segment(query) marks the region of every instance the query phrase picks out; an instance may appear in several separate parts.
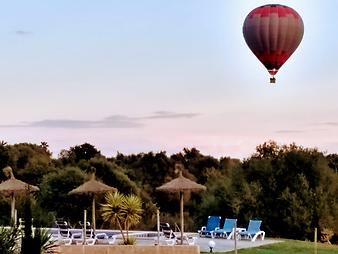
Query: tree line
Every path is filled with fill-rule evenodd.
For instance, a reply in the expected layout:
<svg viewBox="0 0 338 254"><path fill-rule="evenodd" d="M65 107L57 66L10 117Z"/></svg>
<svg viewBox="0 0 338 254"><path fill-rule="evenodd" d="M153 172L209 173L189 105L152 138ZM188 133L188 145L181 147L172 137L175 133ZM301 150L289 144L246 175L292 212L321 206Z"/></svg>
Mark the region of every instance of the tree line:
<svg viewBox="0 0 338 254"><path fill-rule="evenodd" d="M262 228L268 236L296 239L313 239L314 228L318 228L320 232L330 232L334 236L333 240L337 242L338 228L338 155L325 153L315 148L305 148L295 144L279 145L272 140L258 146L251 156L243 160L227 157L215 158L209 155L203 155L197 148L186 148L175 154L167 155L165 151L125 155L121 153L111 157L104 156L96 147L88 143L81 144L61 151L57 159L53 158L47 143L36 144L24 143L10 145L3 141L0 144L0 170L8 165L12 167L16 178L39 187L40 191L34 194L34 207L33 212L34 224L38 226L51 226L56 218L64 218L73 225L82 220L83 209L91 210L91 198L87 196L68 195L68 192L80 185L88 179L88 173L95 169L97 178L106 184L117 188L120 193L136 195L142 199L144 213L138 229L156 229L156 209L160 210L161 220L174 224L179 222L179 203L177 194L158 192L155 188L179 176L175 170L175 164L179 163L183 165L183 175L188 178L206 186L208 190L202 193L185 193L185 230L195 232L205 225L208 215L218 215L224 218L237 218L239 226L246 227L250 219L259 219L263 221ZM10 221L10 206L9 197L0 194L0 225L8 225ZM18 217L23 217L24 196L17 197ZM109 226L97 215L97 227L105 228ZM101 205L104 201L104 194L96 198ZM0 171L0 181L6 180L5 175Z"/></svg>

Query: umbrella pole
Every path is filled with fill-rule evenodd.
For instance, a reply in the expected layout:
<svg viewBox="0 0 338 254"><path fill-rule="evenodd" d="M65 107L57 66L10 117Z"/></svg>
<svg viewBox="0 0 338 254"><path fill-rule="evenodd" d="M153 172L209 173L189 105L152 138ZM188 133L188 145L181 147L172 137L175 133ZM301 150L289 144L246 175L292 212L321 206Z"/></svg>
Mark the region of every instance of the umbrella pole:
<svg viewBox="0 0 338 254"><path fill-rule="evenodd" d="M95 197L93 194L92 207L92 219L93 233L95 233L96 226L95 211Z"/></svg>
<svg viewBox="0 0 338 254"><path fill-rule="evenodd" d="M16 224L15 217L15 200L14 193L11 193L11 220L13 224L14 222L14 226Z"/></svg>
<svg viewBox="0 0 338 254"><path fill-rule="evenodd" d="M183 195L183 191L180 191L180 209L181 225L181 245L183 245L183 241L184 227L184 215L183 210L184 204Z"/></svg>
<svg viewBox="0 0 338 254"><path fill-rule="evenodd" d="M87 217L87 210L84 210L84 219L83 234L83 245L87 244L86 243L86 231Z"/></svg>
<svg viewBox="0 0 338 254"><path fill-rule="evenodd" d="M158 208L157 210L157 245L159 245L160 239L159 241L160 235L160 212Z"/></svg>
<svg viewBox="0 0 338 254"><path fill-rule="evenodd" d="M17 209L15 209L14 218L14 225L16 228L17 224Z"/></svg>

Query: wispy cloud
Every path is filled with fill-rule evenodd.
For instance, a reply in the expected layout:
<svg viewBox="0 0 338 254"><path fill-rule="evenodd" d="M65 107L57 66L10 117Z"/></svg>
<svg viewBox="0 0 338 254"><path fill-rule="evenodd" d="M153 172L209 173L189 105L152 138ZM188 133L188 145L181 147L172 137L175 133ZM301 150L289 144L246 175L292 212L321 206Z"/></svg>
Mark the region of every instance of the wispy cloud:
<svg viewBox="0 0 338 254"><path fill-rule="evenodd" d="M335 126L333 127L338 126L338 122L325 122L320 125L331 126Z"/></svg>
<svg viewBox="0 0 338 254"><path fill-rule="evenodd" d="M280 130L276 131L276 133L283 134L292 134L303 133L307 132L304 130Z"/></svg>
<svg viewBox="0 0 338 254"><path fill-rule="evenodd" d="M0 128L13 127L32 127L55 128L77 129L86 128L134 128L144 126L137 119L131 118L124 116L118 115L114 115L100 120L95 121L91 120L81 120L59 119L48 119L39 121L23 123L15 125L0 125Z"/></svg>
<svg viewBox="0 0 338 254"><path fill-rule="evenodd" d="M30 123L30 127L36 127L59 128L131 128L140 127L143 125L135 119L119 115L114 115L97 121L85 120L46 120L34 122Z"/></svg>
<svg viewBox="0 0 338 254"><path fill-rule="evenodd" d="M23 30L17 30L13 32L17 35L18 35L25 36L23 35L28 35L32 34L32 32Z"/></svg>
<svg viewBox="0 0 338 254"><path fill-rule="evenodd" d="M154 120L165 119L190 118L197 116L199 114L189 113L178 113L162 111L157 111L153 115L142 117L132 117L121 115L112 115L108 117L98 120L82 120L60 119L47 119L39 121L29 122L23 122L19 124L4 125L0 125L0 128L20 127L43 128L63 128L67 129L100 128L139 128L145 125L144 121L154 119Z"/></svg>
<svg viewBox="0 0 338 254"><path fill-rule="evenodd" d="M329 127L337 127L338 125L338 121L324 121L322 122L314 122L309 124L310 126L314 126Z"/></svg>
<svg viewBox="0 0 338 254"><path fill-rule="evenodd" d="M146 119L164 119L181 118L192 118L197 116L200 114L194 113L178 113L166 111L156 111L158 112L154 112L153 115L151 115L143 118Z"/></svg>

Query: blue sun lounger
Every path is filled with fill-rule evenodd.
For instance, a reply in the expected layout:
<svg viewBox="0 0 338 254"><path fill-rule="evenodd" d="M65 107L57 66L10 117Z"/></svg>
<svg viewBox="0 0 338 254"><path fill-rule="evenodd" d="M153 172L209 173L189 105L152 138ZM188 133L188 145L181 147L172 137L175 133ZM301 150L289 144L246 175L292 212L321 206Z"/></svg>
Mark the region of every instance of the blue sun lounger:
<svg viewBox="0 0 338 254"><path fill-rule="evenodd" d="M218 229L219 229L221 217L219 216L208 216L208 218L207 225L202 227L201 230L198 231L201 238L202 237L209 237L209 236L213 238L214 236L214 231Z"/></svg>
<svg viewBox="0 0 338 254"><path fill-rule="evenodd" d="M217 228L214 232L215 237L220 237L224 238L229 239L232 237L234 230L234 229L236 226L237 219L232 219L226 218L224 222L224 224L222 228L218 229Z"/></svg>
<svg viewBox="0 0 338 254"><path fill-rule="evenodd" d="M250 220L249 223L247 230L239 232L240 236L246 238L244 239L249 239L253 242L260 236L263 241L266 233L260 229L260 228L262 221L260 220Z"/></svg>

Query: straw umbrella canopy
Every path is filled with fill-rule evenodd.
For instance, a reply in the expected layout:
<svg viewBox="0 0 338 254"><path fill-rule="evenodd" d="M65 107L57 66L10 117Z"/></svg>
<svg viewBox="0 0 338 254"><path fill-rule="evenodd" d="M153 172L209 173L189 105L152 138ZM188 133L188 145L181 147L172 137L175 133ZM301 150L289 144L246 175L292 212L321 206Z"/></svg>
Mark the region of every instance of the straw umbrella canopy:
<svg viewBox="0 0 338 254"><path fill-rule="evenodd" d="M68 194L88 194L92 195L92 220L93 228L94 232L96 228L95 209L95 194L98 194L110 191L115 192L117 191L117 189L113 187L107 185L95 179L95 172L93 172L89 181L88 181L76 188L69 192Z"/></svg>
<svg viewBox="0 0 338 254"><path fill-rule="evenodd" d="M156 188L156 190L160 191L171 192L175 192L180 194L180 209L181 231L181 244L183 244L184 226L184 218L183 214L184 204L184 200L183 196L184 192L196 192L206 190L206 187L193 181L189 179L184 177L182 174L182 169L179 169L179 176L171 181L161 186ZM179 168L179 165L175 167Z"/></svg>
<svg viewBox="0 0 338 254"><path fill-rule="evenodd" d="M23 194L26 192L32 192L37 191L40 189L36 186L34 186L26 183L15 178L11 167L8 166L2 169L4 173L9 179L0 183L0 193L2 193L5 195L9 195L11 198L11 218L16 224L15 219L15 195Z"/></svg>

